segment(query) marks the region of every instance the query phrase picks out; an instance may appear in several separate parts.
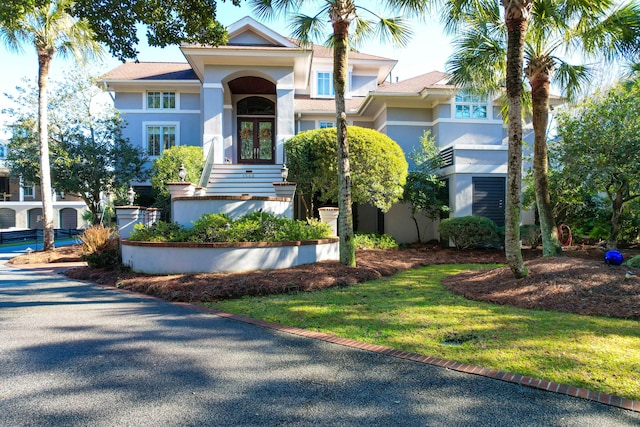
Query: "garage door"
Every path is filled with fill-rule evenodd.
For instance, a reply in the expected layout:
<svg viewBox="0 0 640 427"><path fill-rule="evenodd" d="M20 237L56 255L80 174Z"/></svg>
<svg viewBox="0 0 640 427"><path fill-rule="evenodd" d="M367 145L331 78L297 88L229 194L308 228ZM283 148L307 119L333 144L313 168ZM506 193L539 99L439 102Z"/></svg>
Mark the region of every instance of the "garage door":
<svg viewBox="0 0 640 427"><path fill-rule="evenodd" d="M77 229L77 213L76 209L70 208L65 208L60 211L60 224L61 224L60 228L65 229Z"/></svg>
<svg viewBox="0 0 640 427"><path fill-rule="evenodd" d="M35 208L28 211L28 228L33 229L43 229L42 208Z"/></svg>
<svg viewBox="0 0 640 427"><path fill-rule="evenodd" d="M12 227L15 227L16 223L16 214L13 209L5 208L0 208L0 229L4 229Z"/></svg>

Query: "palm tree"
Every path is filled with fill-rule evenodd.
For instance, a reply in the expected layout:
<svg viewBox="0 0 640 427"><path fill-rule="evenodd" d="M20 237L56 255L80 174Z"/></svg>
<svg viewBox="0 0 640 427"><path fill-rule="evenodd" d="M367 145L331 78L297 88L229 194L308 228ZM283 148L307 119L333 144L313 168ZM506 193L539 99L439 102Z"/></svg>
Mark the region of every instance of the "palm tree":
<svg viewBox="0 0 640 427"><path fill-rule="evenodd" d="M100 55L102 48L93 38L93 33L86 21L73 18L68 12L74 4L72 0L54 0L41 6L25 15L13 25L0 28L0 37L6 46L16 51L22 51L23 45L29 45L35 47L38 58L38 132L40 155L40 179L43 208L44 250L52 250L54 246L53 209L48 136L47 97L47 83L51 62L58 53L63 56L72 55L80 61L85 56Z"/></svg>
<svg viewBox="0 0 640 427"><path fill-rule="evenodd" d="M250 0L258 16L270 18L279 13L292 12L291 26L293 30L293 36L304 46L321 37L330 36L327 44L333 48L333 73L336 110L337 142L338 150L338 195L339 217L340 257L341 264L356 266L351 200L351 184L345 100L345 92L348 68L348 53L350 49L350 43L357 43L367 37L376 36L383 40L389 40L399 45L405 45L411 33L404 17L384 18L369 9L357 5L355 0L325 0L317 13L313 17L299 12L301 8L313 2L301 0ZM401 13L410 14L418 14L422 13L428 0L387 0L379 2ZM325 31L325 23L328 17L332 27L332 32ZM365 19L362 15L363 11L374 19ZM355 30L350 38L350 31L353 23Z"/></svg>
<svg viewBox="0 0 640 427"><path fill-rule="evenodd" d="M585 55L599 55L609 60L624 58L637 48L638 29L640 29L640 10L637 4L618 5L612 0L586 1L547 0L534 2L525 41L525 64L524 73L531 89L531 114L534 131L534 162L533 166L536 200L540 221L544 256L557 256L562 254L549 193L548 171L547 136L551 82L555 83L563 92L567 99L572 100L591 76L589 67L582 65L572 65L560 57L579 53ZM453 81L461 85L470 85L485 93L499 91L504 78L504 59L506 47L506 30L499 16L498 6L489 7L476 14L468 10L463 20L466 24L465 30L457 42L456 50L449 62Z"/></svg>

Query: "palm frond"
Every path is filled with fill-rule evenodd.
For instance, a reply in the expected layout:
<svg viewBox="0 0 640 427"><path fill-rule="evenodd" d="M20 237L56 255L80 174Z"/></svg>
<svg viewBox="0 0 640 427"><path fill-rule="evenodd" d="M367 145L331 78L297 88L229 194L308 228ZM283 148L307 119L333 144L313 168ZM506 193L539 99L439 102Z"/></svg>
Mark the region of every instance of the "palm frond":
<svg viewBox="0 0 640 427"><path fill-rule="evenodd" d="M298 40L301 46L306 47L310 46L312 43L317 42L326 36L327 32L327 23L326 19L322 19L323 13L319 13L314 16L310 16L302 14L297 14L291 15L290 20L289 27L291 31L291 35L294 39Z"/></svg>
<svg viewBox="0 0 640 427"><path fill-rule="evenodd" d="M584 91L582 89L589 83L593 76L591 68L585 65L572 65L564 61L556 59L558 64L555 72L553 75L553 82L563 89L564 96L570 101L577 99L578 95Z"/></svg>
<svg viewBox="0 0 640 427"><path fill-rule="evenodd" d="M274 19L280 16L285 16L291 13L295 13L300 10L304 0L250 0L249 4L251 5L253 11L258 18L270 20L270 19Z"/></svg>

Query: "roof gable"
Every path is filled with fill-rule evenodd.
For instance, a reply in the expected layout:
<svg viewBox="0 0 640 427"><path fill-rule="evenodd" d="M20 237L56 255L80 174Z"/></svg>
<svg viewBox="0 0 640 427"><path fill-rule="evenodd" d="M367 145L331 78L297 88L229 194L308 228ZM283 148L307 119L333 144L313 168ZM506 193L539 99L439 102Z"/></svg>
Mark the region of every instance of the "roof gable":
<svg viewBox="0 0 640 427"><path fill-rule="evenodd" d="M299 47L287 38L281 35L262 24L252 18L247 16L228 26L227 30L229 35L227 46L262 46L285 47Z"/></svg>

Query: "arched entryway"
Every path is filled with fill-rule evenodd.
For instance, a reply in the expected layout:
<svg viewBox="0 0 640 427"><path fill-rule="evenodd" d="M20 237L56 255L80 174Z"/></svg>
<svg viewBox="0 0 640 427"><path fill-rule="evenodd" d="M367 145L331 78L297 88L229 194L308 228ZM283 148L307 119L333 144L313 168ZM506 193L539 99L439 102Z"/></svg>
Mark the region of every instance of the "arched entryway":
<svg viewBox="0 0 640 427"><path fill-rule="evenodd" d="M249 164L274 164L276 155L275 142L276 105L274 101L276 93L275 84L263 78L252 76L235 78L228 83L229 88L233 95L240 96L235 107L237 121L236 134L238 163Z"/></svg>

